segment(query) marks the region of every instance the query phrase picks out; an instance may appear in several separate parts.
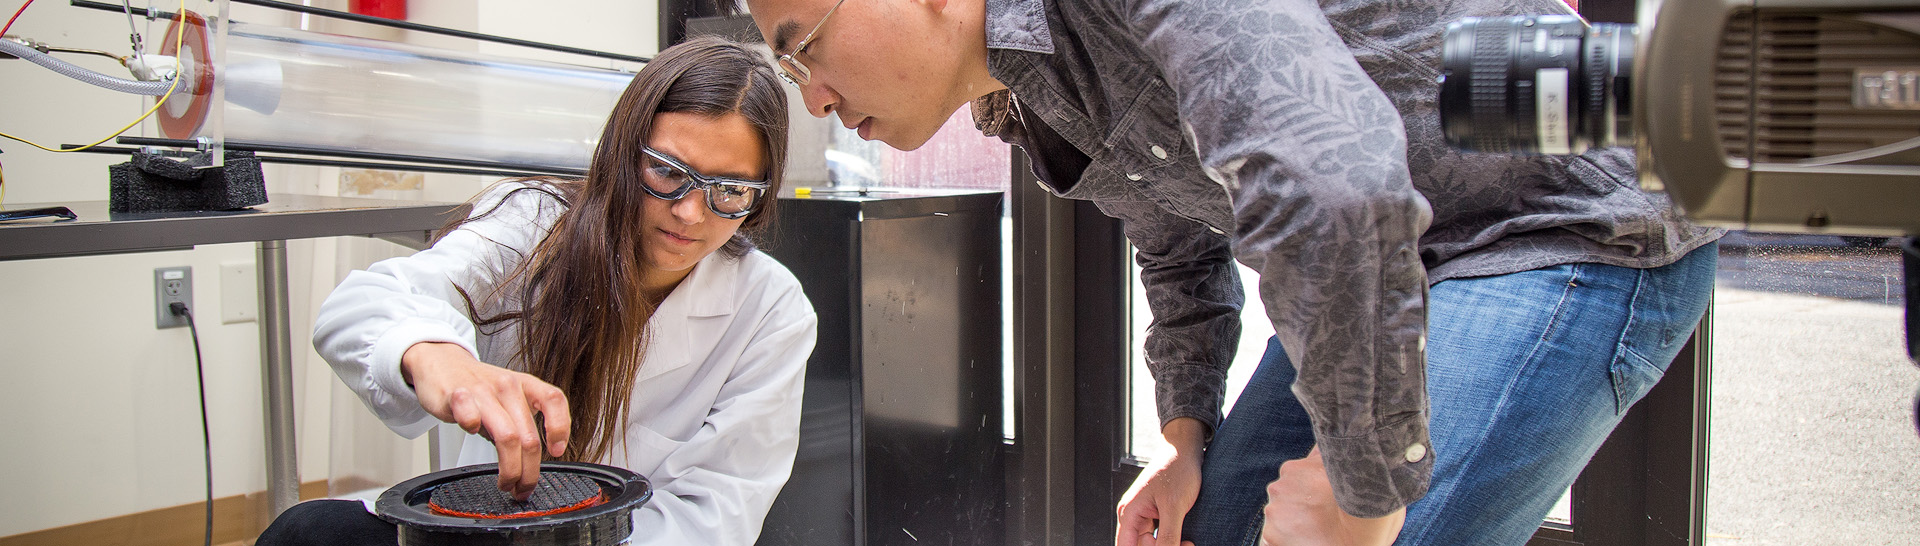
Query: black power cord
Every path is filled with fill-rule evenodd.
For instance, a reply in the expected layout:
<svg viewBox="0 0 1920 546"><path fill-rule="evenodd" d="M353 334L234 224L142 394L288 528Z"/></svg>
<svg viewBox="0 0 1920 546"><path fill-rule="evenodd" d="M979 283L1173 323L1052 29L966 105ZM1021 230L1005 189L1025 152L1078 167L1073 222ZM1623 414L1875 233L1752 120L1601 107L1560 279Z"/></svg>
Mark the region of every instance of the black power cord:
<svg viewBox="0 0 1920 546"><path fill-rule="evenodd" d="M185 317L189 324L196 360L197 381L199 390L200 410L203 432L203 448L205 464L206 491L205 528L205 546L211 546L213 529L213 493L210 439L210 429L208 421L207 402L204 374L204 365L195 322L192 313L184 303L176 301L169 304L169 311L175 316Z"/></svg>

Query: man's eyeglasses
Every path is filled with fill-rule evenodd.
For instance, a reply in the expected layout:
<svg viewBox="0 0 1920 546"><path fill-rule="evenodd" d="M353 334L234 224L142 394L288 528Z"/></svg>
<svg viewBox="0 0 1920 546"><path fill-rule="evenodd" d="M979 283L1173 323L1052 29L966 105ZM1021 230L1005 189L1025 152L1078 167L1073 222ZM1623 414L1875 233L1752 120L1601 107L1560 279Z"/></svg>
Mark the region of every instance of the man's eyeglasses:
<svg viewBox="0 0 1920 546"><path fill-rule="evenodd" d="M642 148L648 159L642 173L643 187L651 196L666 200L679 200L695 189L705 189L707 205L717 216L727 219L737 219L750 214L757 206L770 183L723 177L708 177L700 174L676 158L650 148Z"/></svg>
<svg viewBox="0 0 1920 546"><path fill-rule="evenodd" d="M810 79L810 70L794 56L806 50L815 38L818 31L845 0L839 0L822 18L794 47L791 53L781 55L776 59L780 69L780 77L788 83L797 87L807 84Z"/></svg>

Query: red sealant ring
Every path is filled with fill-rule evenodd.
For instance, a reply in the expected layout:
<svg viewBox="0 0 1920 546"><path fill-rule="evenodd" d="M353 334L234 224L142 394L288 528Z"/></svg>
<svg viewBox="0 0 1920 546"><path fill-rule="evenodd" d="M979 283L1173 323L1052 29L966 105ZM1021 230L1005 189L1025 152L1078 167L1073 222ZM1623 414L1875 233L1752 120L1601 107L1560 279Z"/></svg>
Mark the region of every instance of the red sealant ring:
<svg viewBox="0 0 1920 546"><path fill-rule="evenodd" d="M168 27L160 51L161 55L180 57L179 48L185 48L194 53L194 65L189 72L194 75L191 95L187 110L178 117L172 115L169 107L163 106L155 112L163 134L168 138L181 139L193 138L202 127L211 106L213 84L215 80L214 67L211 61L212 53L208 47L209 36L206 19L197 13L185 11L182 18L174 19ZM182 19L191 27L184 37L176 40ZM170 101L179 99L183 89L176 89Z"/></svg>

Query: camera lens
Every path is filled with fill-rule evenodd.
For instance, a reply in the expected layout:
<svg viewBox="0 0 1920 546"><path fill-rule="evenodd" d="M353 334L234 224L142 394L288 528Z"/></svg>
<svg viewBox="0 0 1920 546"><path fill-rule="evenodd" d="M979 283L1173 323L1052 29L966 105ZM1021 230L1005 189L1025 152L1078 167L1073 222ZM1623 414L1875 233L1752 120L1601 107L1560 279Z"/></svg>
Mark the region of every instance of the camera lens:
<svg viewBox="0 0 1920 546"><path fill-rule="evenodd" d="M1569 154L1632 142L1630 87L1636 29L1633 25L1599 23L1591 26L1576 17L1554 15L1481 18L1468 18L1449 24L1444 39L1439 103L1441 123L1449 143L1456 148L1481 152Z"/></svg>

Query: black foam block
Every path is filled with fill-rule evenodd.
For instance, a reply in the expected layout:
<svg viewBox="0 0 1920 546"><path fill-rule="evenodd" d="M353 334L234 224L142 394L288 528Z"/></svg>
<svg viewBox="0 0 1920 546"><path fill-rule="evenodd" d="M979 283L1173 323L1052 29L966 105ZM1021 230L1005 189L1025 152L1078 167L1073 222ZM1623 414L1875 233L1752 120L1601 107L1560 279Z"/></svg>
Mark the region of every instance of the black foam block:
<svg viewBox="0 0 1920 546"><path fill-rule="evenodd" d="M110 166L110 212L134 213L231 210L268 203L260 161L250 152L227 151L224 168L196 168L180 161L150 154L136 152L128 162Z"/></svg>

